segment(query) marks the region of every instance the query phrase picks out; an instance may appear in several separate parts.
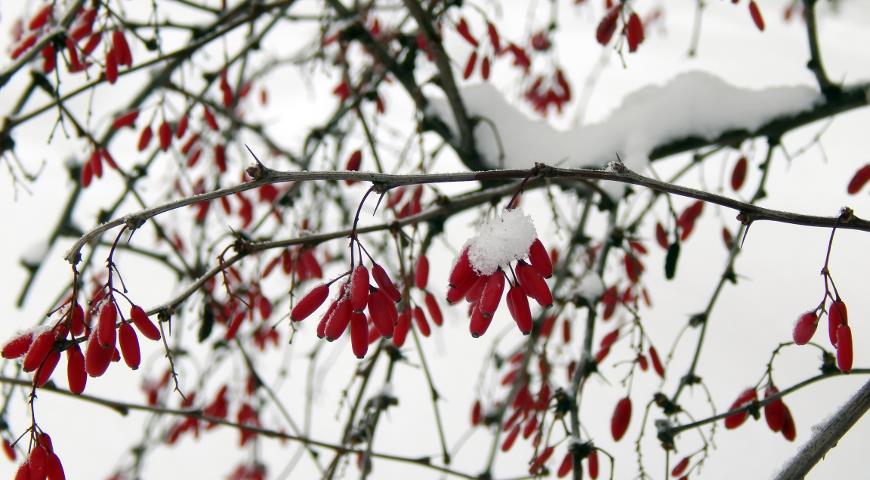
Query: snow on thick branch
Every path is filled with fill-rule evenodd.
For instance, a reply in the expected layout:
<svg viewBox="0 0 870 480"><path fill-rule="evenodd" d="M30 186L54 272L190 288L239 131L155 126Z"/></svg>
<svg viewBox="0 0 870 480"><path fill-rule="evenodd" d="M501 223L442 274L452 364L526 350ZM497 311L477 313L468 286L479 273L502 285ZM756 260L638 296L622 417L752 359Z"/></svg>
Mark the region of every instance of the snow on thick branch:
<svg viewBox="0 0 870 480"><path fill-rule="evenodd" d="M488 165L503 168L527 168L537 162L568 167L587 167L604 165L618 154L630 170L644 171L653 148L674 140L694 136L711 140L728 131L739 129L754 131L774 119L793 115L811 109L825 100L814 88L807 86L788 86L753 89L737 87L708 72L693 71L680 74L664 85L645 86L626 96L621 104L603 121L569 130L557 130L544 120L530 118L506 100L504 95L487 83L463 88L462 93L469 114L479 118L475 133L478 151ZM455 131L452 113L445 99L434 99L432 103L432 113L439 116Z"/></svg>

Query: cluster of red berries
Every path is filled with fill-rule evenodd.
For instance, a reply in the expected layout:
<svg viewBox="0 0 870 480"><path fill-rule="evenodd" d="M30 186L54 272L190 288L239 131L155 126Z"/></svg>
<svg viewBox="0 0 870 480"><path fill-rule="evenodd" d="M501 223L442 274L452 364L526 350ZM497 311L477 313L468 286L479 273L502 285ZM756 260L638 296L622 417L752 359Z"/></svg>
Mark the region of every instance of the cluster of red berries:
<svg viewBox="0 0 870 480"><path fill-rule="evenodd" d="M35 440L32 445L30 452L25 460L18 469L15 476L15 480L65 480L65 475L64 470L60 460L54 451L52 441L49 435L43 432L34 434Z"/></svg>
<svg viewBox="0 0 870 480"><path fill-rule="evenodd" d="M853 356L853 346L851 329L848 323L848 315L846 305L838 296L830 305L827 311L829 340L836 349L837 366L840 371L847 373L852 370ZM816 330L819 320L818 309L802 314L795 325L793 333L794 342L799 345L803 345L809 342Z"/></svg>
<svg viewBox="0 0 870 480"><path fill-rule="evenodd" d="M37 334L31 331L19 335L5 344L0 352L3 358L12 359L23 357L22 369L26 372L34 372L34 386L41 387L48 381L58 364L62 351L66 349L69 389L74 393L81 393L85 388L87 376L98 377L104 374L111 362L123 359L131 369L137 369L141 360L138 338L132 324L146 337L153 340L160 340L160 331L140 306L131 305L129 320L125 319L118 323L118 308L113 296L97 295L97 302L91 302L95 305L102 301L96 327L91 329L90 310L87 315L77 302L69 301L65 320L52 327ZM87 337L88 341L84 355L78 344Z"/></svg>
<svg viewBox="0 0 870 480"><path fill-rule="evenodd" d="M763 411L766 422L771 431L781 434L786 440L793 441L796 437L796 429L793 417L789 409L779 397L769 401L769 398L779 394L779 390L771 384L765 388L764 395L765 403ZM734 410L758 402L757 388L751 387L743 391L732 404L729 410ZM755 410L744 410L726 417L724 421L726 429L735 429L744 423L749 416L751 411L757 419L757 409Z"/></svg>
<svg viewBox="0 0 870 480"><path fill-rule="evenodd" d="M333 341L341 337L349 327L353 352L359 358L363 358L367 351L368 345L379 337L390 338L406 335L410 325L409 318L404 315L410 315L410 310L404 310L401 319L396 304L402 299L402 295L384 268L372 261L371 275L367 268L360 263L349 272L349 278L341 284L338 295L331 303L319 323L316 330L318 337ZM330 285L348 274L314 287L291 310L291 319L297 322L302 321L316 311L326 300L329 295ZM369 277L374 279L377 287L370 285Z"/></svg>
<svg viewBox="0 0 870 480"><path fill-rule="evenodd" d="M518 260L512 271L514 279L510 279L502 268L498 267L494 273L487 275L482 275L470 260L468 245L463 249L450 274L447 302L453 304L464 298L470 304L471 310L470 332L474 338L484 335L501 300L506 280L509 285L506 301L509 311L523 334L530 334L532 327L531 313L527 297L532 297L543 309L553 304L553 296L544 278L552 277L553 267L549 254L539 239L535 238L531 245L527 254L529 261Z"/></svg>

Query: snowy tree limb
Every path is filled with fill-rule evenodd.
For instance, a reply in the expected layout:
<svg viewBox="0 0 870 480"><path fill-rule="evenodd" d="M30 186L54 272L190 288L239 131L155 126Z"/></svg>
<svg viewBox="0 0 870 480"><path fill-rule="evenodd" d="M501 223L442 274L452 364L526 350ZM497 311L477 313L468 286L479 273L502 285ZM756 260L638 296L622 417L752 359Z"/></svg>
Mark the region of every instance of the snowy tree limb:
<svg viewBox="0 0 870 480"><path fill-rule="evenodd" d="M839 440L870 408L870 382L866 382L857 393L835 412L831 416L827 423L813 428L813 435L776 476L774 480L789 480L803 478L810 470L829 450L835 446Z"/></svg>

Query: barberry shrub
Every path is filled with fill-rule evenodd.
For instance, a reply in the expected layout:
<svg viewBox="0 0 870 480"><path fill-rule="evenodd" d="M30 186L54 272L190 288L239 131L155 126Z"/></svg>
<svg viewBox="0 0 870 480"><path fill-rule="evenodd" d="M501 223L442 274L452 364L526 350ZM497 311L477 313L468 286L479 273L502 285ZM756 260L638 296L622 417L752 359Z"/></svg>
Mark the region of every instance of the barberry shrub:
<svg viewBox="0 0 870 480"><path fill-rule="evenodd" d="M526 478L660 478L755 477L800 478L835 445L817 475L837 478L854 474L864 447L858 419L868 405L865 380L866 311L866 197L870 171L859 118L870 99L863 57L868 34L848 23L862 14L860 2L772 1L699 2L693 9L652 0L581 0L557 2L388 2L31 0L3 6L0 75L0 159L9 187L4 256L24 267L5 266L7 294L22 310L4 312L2 442L2 474L18 479L107 478Z"/></svg>

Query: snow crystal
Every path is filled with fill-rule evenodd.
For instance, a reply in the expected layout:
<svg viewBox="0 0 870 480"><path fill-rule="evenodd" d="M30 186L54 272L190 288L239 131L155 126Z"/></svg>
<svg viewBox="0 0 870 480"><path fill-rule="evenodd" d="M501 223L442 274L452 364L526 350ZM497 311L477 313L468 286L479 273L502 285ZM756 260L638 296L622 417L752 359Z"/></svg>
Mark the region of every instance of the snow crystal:
<svg viewBox="0 0 870 480"><path fill-rule="evenodd" d="M755 130L773 118L790 115L809 109L821 99L820 93L810 86L789 86L751 89L734 86L710 73L697 71L682 73L663 85L645 86L626 96L620 105L603 121L566 131L557 130L543 120L530 118L508 102L503 94L487 83L462 88L462 96L469 114L485 120L478 123L474 133L479 151L487 164L495 168L530 168L537 162L568 167L602 167L619 155L626 167L640 173L648 166L650 152L656 147L669 141L690 136L712 139L729 130L738 129ZM448 103L443 99L433 98L429 113L438 116L455 130L455 122Z"/></svg>
<svg viewBox="0 0 870 480"><path fill-rule="evenodd" d="M480 226L478 234L467 243L470 263L480 275L489 275L495 272L500 265L505 265L514 260L525 258L528 254L530 247L537 235L532 219L519 209L505 210L501 216L492 219Z"/></svg>
<svg viewBox="0 0 870 480"><path fill-rule="evenodd" d="M596 299L601 297L605 289L605 286L600 276L595 273L590 272L581 279L575 290L575 294L587 299L591 305Z"/></svg>

